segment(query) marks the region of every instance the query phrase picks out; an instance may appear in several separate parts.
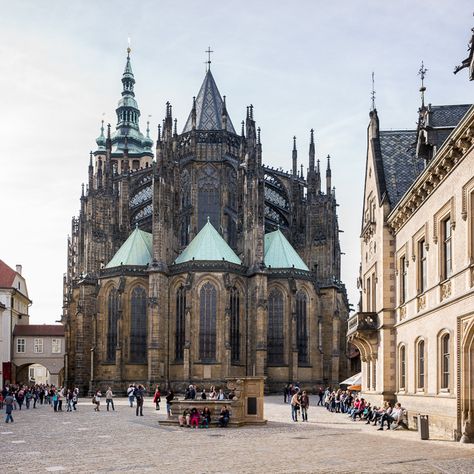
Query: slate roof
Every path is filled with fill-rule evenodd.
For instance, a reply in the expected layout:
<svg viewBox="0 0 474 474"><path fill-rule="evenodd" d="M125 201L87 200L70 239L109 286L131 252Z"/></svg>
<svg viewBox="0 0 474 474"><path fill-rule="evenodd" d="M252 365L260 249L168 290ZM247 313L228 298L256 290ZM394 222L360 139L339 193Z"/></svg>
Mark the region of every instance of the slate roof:
<svg viewBox="0 0 474 474"><path fill-rule="evenodd" d="M114 256L106 266L106 268L119 267L117 266L124 265L145 266L152 262L152 234L142 231L137 227L119 249Z"/></svg>
<svg viewBox="0 0 474 474"><path fill-rule="evenodd" d="M196 99L196 130L222 130L222 119L223 101L212 74L210 70L208 70L205 77ZM183 134L192 130L192 110L184 127ZM227 116L227 132L236 133L229 116Z"/></svg>
<svg viewBox="0 0 474 474"><path fill-rule="evenodd" d="M471 104L463 104L459 105L453 105L431 106L431 111L429 121L429 125L433 127L455 127L460 121L469 109L471 106Z"/></svg>
<svg viewBox="0 0 474 474"><path fill-rule="evenodd" d="M190 261L225 261L241 265L242 262L232 249L212 225L208 219L207 223L178 257L174 263L177 264Z"/></svg>
<svg viewBox="0 0 474 474"><path fill-rule="evenodd" d="M379 135L379 139L375 139L374 145L378 170L379 183L382 193L386 192L390 203L392 207L396 205L424 168L424 162L416 157L416 131L380 131Z"/></svg>
<svg viewBox="0 0 474 474"><path fill-rule="evenodd" d="M307 266L289 242L281 231L278 228L276 231L265 234L265 247L264 262L267 267L278 268L294 268L309 271Z"/></svg>
<svg viewBox="0 0 474 474"><path fill-rule="evenodd" d="M14 328L13 335L16 336L64 336L65 334L64 326L59 324L53 325L41 324L43 325L16 324Z"/></svg>
<svg viewBox="0 0 474 474"><path fill-rule="evenodd" d="M0 259L0 287L3 288L8 288L12 287L12 285L17 274L17 272L7 265L4 261Z"/></svg>

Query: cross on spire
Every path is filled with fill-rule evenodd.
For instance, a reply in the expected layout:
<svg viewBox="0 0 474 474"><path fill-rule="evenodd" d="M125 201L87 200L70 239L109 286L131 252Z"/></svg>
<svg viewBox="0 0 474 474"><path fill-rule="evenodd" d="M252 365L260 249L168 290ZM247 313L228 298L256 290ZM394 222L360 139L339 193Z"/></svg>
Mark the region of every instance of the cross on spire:
<svg viewBox="0 0 474 474"><path fill-rule="evenodd" d="M207 67L208 72L210 70L211 60L211 53L215 52L212 50L211 49L209 45L208 48L205 52L208 56L208 60L206 61Z"/></svg>

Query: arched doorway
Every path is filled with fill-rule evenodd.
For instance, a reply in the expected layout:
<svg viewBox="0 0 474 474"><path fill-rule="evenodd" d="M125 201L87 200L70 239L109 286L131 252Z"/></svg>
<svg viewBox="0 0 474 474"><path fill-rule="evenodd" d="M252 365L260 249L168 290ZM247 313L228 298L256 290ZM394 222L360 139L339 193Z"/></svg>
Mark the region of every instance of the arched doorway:
<svg viewBox="0 0 474 474"><path fill-rule="evenodd" d="M459 395L460 401L460 413L458 417L458 422L461 435L460 441L464 443L474 442L474 318L472 315L469 319L461 322L460 347L461 366L460 375L460 391Z"/></svg>

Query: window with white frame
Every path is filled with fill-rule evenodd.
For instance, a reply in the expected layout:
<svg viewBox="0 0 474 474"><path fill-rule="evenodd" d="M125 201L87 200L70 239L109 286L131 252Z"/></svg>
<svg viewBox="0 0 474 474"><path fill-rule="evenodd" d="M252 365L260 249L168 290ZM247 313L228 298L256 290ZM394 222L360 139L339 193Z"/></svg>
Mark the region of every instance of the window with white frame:
<svg viewBox="0 0 474 474"><path fill-rule="evenodd" d="M442 335L440 342L441 355L441 383L440 388L444 390L449 389L450 383L450 337L449 333L445 333L447 334Z"/></svg>
<svg viewBox="0 0 474 474"><path fill-rule="evenodd" d="M25 339L23 338L17 338L16 352L19 353L24 353L25 351L26 344L25 343Z"/></svg>
<svg viewBox="0 0 474 474"><path fill-rule="evenodd" d="M35 338L34 341L34 353L43 353L43 339L41 338Z"/></svg>
<svg viewBox="0 0 474 474"><path fill-rule="evenodd" d="M405 345L402 345L399 350L399 390L405 390L406 388L406 350Z"/></svg>
<svg viewBox="0 0 474 474"><path fill-rule="evenodd" d="M54 339L53 337L52 342L52 353L61 353L61 340L59 339Z"/></svg>
<svg viewBox="0 0 474 474"><path fill-rule="evenodd" d="M407 270L406 259L405 255L400 258L400 271L399 269L400 275L400 304L402 304L406 302L407 292Z"/></svg>
<svg viewBox="0 0 474 474"><path fill-rule="evenodd" d="M416 359L417 367L417 390L425 390L425 340L420 340L417 344L417 361Z"/></svg>

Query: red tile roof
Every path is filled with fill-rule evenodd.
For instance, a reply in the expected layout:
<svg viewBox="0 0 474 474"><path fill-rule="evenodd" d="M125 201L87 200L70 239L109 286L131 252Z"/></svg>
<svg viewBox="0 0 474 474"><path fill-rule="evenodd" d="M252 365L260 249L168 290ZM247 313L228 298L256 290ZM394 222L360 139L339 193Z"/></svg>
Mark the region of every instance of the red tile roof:
<svg viewBox="0 0 474 474"><path fill-rule="evenodd" d="M17 272L10 267L3 261L0 258L0 287L7 288L12 287L12 286L14 279L17 274Z"/></svg>
<svg viewBox="0 0 474 474"><path fill-rule="evenodd" d="M49 325L45 324L41 325L30 325L26 324L22 325L16 324L13 333L14 336L64 336L65 333L63 325Z"/></svg>

